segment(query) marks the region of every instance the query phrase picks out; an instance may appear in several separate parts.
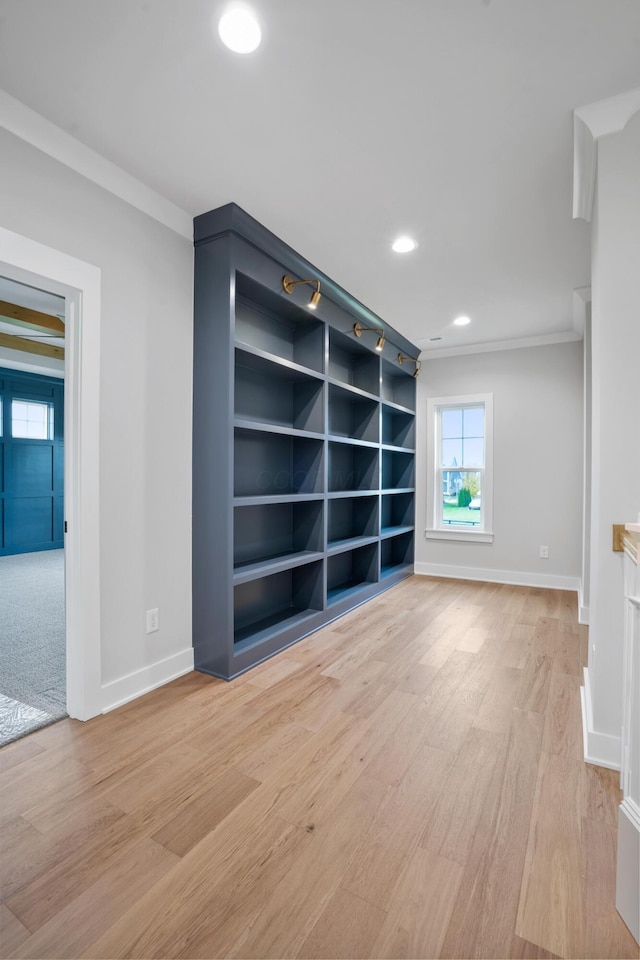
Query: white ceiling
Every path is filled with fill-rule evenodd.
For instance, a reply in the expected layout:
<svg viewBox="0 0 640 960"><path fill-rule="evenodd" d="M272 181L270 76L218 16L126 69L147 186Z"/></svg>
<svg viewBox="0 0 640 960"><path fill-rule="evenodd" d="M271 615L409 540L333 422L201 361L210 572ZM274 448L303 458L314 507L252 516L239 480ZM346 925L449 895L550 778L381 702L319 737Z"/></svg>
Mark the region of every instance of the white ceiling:
<svg viewBox="0 0 640 960"><path fill-rule="evenodd" d="M263 26L264 42L256 53L242 58L225 49L210 28L226 3L217 0L0 0L0 87L194 215L233 200L400 331L425 348L429 337L442 336L440 348L572 331L572 290L589 284L589 225L572 219L572 109L640 86L640 2L636 0L252 0ZM410 232L420 243L415 253L399 256L389 249L393 237ZM458 313L470 314L474 323L463 329L450 326Z"/></svg>

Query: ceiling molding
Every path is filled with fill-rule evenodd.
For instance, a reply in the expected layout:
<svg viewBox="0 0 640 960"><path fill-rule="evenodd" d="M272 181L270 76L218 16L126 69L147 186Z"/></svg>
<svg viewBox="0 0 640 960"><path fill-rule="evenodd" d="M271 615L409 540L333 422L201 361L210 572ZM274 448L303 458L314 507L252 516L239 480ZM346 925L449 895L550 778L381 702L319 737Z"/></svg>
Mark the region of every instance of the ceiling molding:
<svg viewBox="0 0 640 960"><path fill-rule="evenodd" d="M633 115L640 110L640 87L574 110L574 168L573 191L573 217L591 221L597 164L597 144L600 137L622 131Z"/></svg>
<svg viewBox="0 0 640 960"><path fill-rule="evenodd" d="M139 210L190 241L193 239L193 224L191 215L55 125L0 89L0 126Z"/></svg>
<svg viewBox="0 0 640 960"><path fill-rule="evenodd" d="M596 169L596 141L587 124L574 112L574 165L573 188L573 218L591 221Z"/></svg>
<svg viewBox="0 0 640 960"><path fill-rule="evenodd" d="M573 329L580 338L583 338L586 326L587 310L588 305L591 301L591 286L573 289Z"/></svg>
<svg viewBox="0 0 640 960"><path fill-rule="evenodd" d="M582 340L582 334L579 334L573 330L564 332L517 339L470 344L454 347L429 350L421 349L420 358L424 362L436 359L481 353L551 345Z"/></svg>

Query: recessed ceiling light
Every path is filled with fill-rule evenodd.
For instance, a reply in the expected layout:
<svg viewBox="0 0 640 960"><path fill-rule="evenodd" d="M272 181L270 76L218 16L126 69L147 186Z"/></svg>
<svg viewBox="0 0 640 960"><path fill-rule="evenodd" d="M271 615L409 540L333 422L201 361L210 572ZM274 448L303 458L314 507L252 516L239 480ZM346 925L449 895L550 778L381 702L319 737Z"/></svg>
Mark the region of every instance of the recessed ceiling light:
<svg viewBox="0 0 640 960"><path fill-rule="evenodd" d="M453 321L455 325L462 326L468 325L471 321L470 317L466 316L459 316Z"/></svg>
<svg viewBox="0 0 640 960"><path fill-rule="evenodd" d="M393 252L404 253L413 251L417 245L415 241L408 236L404 235L399 237L393 242L392 246Z"/></svg>
<svg viewBox="0 0 640 960"><path fill-rule="evenodd" d="M245 54L253 52L259 45L261 41L261 29L255 16L248 7L238 4L234 4L223 14L218 23L218 33L224 44L235 53Z"/></svg>

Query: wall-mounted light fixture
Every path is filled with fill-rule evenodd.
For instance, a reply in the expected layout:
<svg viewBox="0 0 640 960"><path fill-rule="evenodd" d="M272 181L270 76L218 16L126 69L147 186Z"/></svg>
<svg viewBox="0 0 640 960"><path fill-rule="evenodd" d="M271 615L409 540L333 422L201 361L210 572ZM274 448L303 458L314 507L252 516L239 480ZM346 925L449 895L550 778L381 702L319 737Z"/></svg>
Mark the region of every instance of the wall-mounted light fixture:
<svg viewBox="0 0 640 960"><path fill-rule="evenodd" d="M292 294L296 286L302 284L308 284L312 285L316 288L312 294L310 301L308 305L310 309L316 309L321 298L320 287L320 281L316 279L308 279L295 281L290 275L285 275L282 280L282 284L284 291L288 294Z"/></svg>
<svg viewBox="0 0 640 960"><path fill-rule="evenodd" d="M397 357L398 363L402 365L405 362L410 362L415 364L415 370L413 376L415 378L417 378L419 374L421 366L421 360L417 358L413 358L399 353Z"/></svg>
<svg viewBox="0 0 640 960"><path fill-rule="evenodd" d="M378 333L378 339L375 347L375 351L382 352L386 341L383 328L368 328L364 327L358 322L356 322L353 327L353 332L357 337L361 337L362 333L370 331Z"/></svg>

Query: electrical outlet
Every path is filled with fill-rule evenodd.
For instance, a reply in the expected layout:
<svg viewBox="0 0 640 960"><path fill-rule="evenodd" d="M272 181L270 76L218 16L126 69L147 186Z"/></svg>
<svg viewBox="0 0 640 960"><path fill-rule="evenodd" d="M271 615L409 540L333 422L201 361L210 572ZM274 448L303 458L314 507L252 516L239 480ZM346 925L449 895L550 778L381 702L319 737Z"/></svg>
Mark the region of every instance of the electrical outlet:
<svg viewBox="0 0 640 960"><path fill-rule="evenodd" d="M159 629L159 612L158 608L153 608L155 609L148 610L146 614L146 630L147 634L158 631Z"/></svg>
<svg viewBox="0 0 640 960"><path fill-rule="evenodd" d="M540 546L539 550L539 554L540 558L544 559L548 559L549 557L549 550L548 546Z"/></svg>

